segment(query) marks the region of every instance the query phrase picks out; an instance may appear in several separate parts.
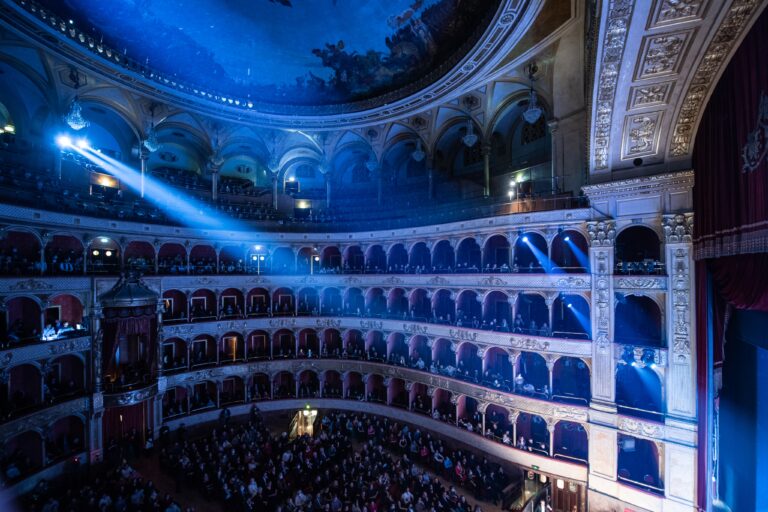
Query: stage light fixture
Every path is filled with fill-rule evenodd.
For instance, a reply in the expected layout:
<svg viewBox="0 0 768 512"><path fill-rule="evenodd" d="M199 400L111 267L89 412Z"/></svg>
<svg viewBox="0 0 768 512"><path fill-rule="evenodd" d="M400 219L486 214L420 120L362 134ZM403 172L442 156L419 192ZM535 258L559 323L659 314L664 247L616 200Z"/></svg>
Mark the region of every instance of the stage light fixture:
<svg viewBox="0 0 768 512"><path fill-rule="evenodd" d="M568 236L567 235L564 239L565 242L569 242L570 241L570 237Z"/></svg>
<svg viewBox="0 0 768 512"><path fill-rule="evenodd" d="M56 137L56 144L62 149L69 147L72 145L72 139L67 135L60 135Z"/></svg>
<svg viewBox="0 0 768 512"><path fill-rule="evenodd" d="M526 236L525 235L522 239L523 242L527 243L529 240L530 239Z"/></svg>
<svg viewBox="0 0 768 512"><path fill-rule="evenodd" d="M76 143L78 148L83 149L85 149L89 147L88 141L84 138L79 138Z"/></svg>
<svg viewBox="0 0 768 512"><path fill-rule="evenodd" d="M99 256L100 252L97 250L93 250L92 252L93 256Z"/></svg>

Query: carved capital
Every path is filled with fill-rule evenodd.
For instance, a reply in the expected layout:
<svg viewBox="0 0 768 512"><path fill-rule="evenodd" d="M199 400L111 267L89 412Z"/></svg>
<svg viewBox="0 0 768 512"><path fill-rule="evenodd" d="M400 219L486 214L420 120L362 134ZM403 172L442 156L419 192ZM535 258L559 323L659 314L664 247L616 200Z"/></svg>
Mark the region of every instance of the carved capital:
<svg viewBox="0 0 768 512"><path fill-rule="evenodd" d="M692 243L694 220L694 213L683 213L685 214L663 215L663 227L666 243L670 244L683 243Z"/></svg>
<svg viewBox="0 0 768 512"><path fill-rule="evenodd" d="M614 245L615 237L616 235L615 222L611 220L604 220L606 221L588 222L587 226L588 235L591 246L600 247L609 247Z"/></svg>

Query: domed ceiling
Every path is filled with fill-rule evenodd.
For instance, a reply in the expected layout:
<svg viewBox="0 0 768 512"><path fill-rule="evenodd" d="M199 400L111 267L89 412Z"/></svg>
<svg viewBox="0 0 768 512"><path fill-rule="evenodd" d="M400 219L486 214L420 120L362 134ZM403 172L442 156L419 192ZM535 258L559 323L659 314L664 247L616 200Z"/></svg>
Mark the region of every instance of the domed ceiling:
<svg viewBox="0 0 768 512"><path fill-rule="evenodd" d="M364 108L399 99L434 82L453 67L476 43L499 7L500 0L99 0L40 0L43 7L71 21L80 30L148 69L194 87L260 103L301 106L327 106L364 102Z"/></svg>

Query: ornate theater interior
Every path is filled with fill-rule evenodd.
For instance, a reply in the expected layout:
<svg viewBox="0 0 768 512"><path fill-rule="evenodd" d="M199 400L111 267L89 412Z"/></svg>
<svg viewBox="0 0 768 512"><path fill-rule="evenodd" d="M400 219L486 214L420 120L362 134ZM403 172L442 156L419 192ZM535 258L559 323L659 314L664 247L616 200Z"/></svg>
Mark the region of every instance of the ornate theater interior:
<svg viewBox="0 0 768 512"><path fill-rule="evenodd" d="M0 0L0 510L41 512L238 511L665 512L768 511L768 131L768 1L744 0Z"/></svg>

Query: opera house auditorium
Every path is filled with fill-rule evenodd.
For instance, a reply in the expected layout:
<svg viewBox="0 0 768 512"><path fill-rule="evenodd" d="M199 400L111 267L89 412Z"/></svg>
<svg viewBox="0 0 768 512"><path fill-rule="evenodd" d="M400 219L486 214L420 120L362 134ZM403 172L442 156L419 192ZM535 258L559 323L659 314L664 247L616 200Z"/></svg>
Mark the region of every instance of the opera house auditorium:
<svg viewBox="0 0 768 512"><path fill-rule="evenodd" d="M0 511L35 512L725 512L768 512L768 65L767 0L0 0Z"/></svg>

